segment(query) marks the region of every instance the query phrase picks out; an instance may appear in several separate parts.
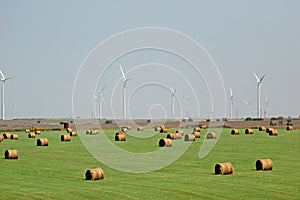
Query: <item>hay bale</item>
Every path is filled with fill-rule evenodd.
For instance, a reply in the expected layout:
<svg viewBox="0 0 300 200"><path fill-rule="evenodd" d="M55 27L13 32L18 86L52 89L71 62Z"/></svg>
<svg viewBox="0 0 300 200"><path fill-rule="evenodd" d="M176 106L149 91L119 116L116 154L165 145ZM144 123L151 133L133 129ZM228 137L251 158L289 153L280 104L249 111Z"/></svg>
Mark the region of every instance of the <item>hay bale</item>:
<svg viewBox="0 0 300 200"><path fill-rule="evenodd" d="M18 151L16 150L6 150L5 153L5 159L18 159Z"/></svg>
<svg viewBox="0 0 300 200"><path fill-rule="evenodd" d="M126 134L122 131L118 131L115 135L115 136L119 135L123 135Z"/></svg>
<svg viewBox="0 0 300 200"><path fill-rule="evenodd" d="M245 134L254 134L254 130L252 129L246 129L245 132Z"/></svg>
<svg viewBox="0 0 300 200"><path fill-rule="evenodd" d="M205 129L207 129L207 125L201 125L200 128Z"/></svg>
<svg viewBox="0 0 300 200"><path fill-rule="evenodd" d="M234 169L231 163L232 162L226 162L224 163L217 163L215 166L215 174L222 174L220 175L229 174L234 174Z"/></svg>
<svg viewBox="0 0 300 200"><path fill-rule="evenodd" d="M201 132L200 127L194 127L193 130L193 132L200 132L200 130Z"/></svg>
<svg viewBox="0 0 300 200"><path fill-rule="evenodd" d="M161 127L160 126L156 126L154 130L156 131L160 131L161 129Z"/></svg>
<svg viewBox="0 0 300 200"><path fill-rule="evenodd" d="M201 133L199 132L194 132L191 134L195 135L195 138L200 138L201 137Z"/></svg>
<svg viewBox="0 0 300 200"><path fill-rule="evenodd" d="M160 131L160 133L167 133L168 131L166 127L162 127Z"/></svg>
<svg viewBox="0 0 300 200"><path fill-rule="evenodd" d="M92 130L90 133L90 135L96 135L100 133L100 131L98 130Z"/></svg>
<svg viewBox="0 0 300 200"><path fill-rule="evenodd" d="M132 127L130 126L125 127L128 129L126 130L132 130Z"/></svg>
<svg viewBox="0 0 300 200"><path fill-rule="evenodd" d="M256 161L256 170L272 170L272 160L270 159L260 159Z"/></svg>
<svg viewBox="0 0 300 200"><path fill-rule="evenodd" d="M294 129L293 126L287 126L286 129L288 131L292 131Z"/></svg>
<svg viewBox="0 0 300 200"><path fill-rule="evenodd" d="M273 129L269 131L269 135L272 136L278 136L278 131Z"/></svg>
<svg viewBox="0 0 300 200"><path fill-rule="evenodd" d="M186 134L184 140L187 141L195 141L195 137L196 139L195 135L191 134Z"/></svg>
<svg viewBox="0 0 300 200"><path fill-rule="evenodd" d="M77 132L73 131L70 133L70 136L75 137L73 136L77 136Z"/></svg>
<svg viewBox="0 0 300 200"><path fill-rule="evenodd" d="M162 147L171 147L172 145L172 140L170 139L160 139L159 142L159 146Z"/></svg>
<svg viewBox="0 0 300 200"><path fill-rule="evenodd" d="M180 133L182 137L184 135L184 131L182 130L176 130L176 133Z"/></svg>
<svg viewBox="0 0 300 200"><path fill-rule="evenodd" d="M88 135L92 134L91 133L91 130L87 130L86 133Z"/></svg>
<svg viewBox="0 0 300 200"><path fill-rule="evenodd" d="M137 131L143 131L144 129L144 127L139 127L138 126Z"/></svg>
<svg viewBox="0 0 300 200"><path fill-rule="evenodd" d="M73 131L72 128L68 128L66 129L67 133L71 133Z"/></svg>
<svg viewBox="0 0 300 200"><path fill-rule="evenodd" d="M35 138L35 133L29 133L28 136L28 138Z"/></svg>
<svg viewBox="0 0 300 200"><path fill-rule="evenodd" d="M267 128L266 131L266 133L268 133L272 130L275 130L272 128Z"/></svg>
<svg viewBox="0 0 300 200"><path fill-rule="evenodd" d="M25 131L26 133L30 133L30 129L26 129Z"/></svg>
<svg viewBox="0 0 300 200"><path fill-rule="evenodd" d="M121 131L125 133L125 132L129 132L128 131L127 127L123 127L122 126Z"/></svg>
<svg viewBox="0 0 300 200"><path fill-rule="evenodd" d="M41 131L40 130L36 130L35 133L36 134L41 134Z"/></svg>
<svg viewBox="0 0 300 200"><path fill-rule="evenodd" d="M206 135L206 139L217 139L217 134L215 133L211 133L213 132L209 133Z"/></svg>
<svg viewBox="0 0 300 200"><path fill-rule="evenodd" d="M231 135L239 135L240 134L240 130L236 129L234 129L231 131Z"/></svg>
<svg viewBox="0 0 300 200"><path fill-rule="evenodd" d="M126 137L125 134L120 134L115 136L115 141L126 141Z"/></svg>
<svg viewBox="0 0 300 200"><path fill-rule="evenodd" d="M48 146L49 144L48 143L48 139L46 138L39 138L37 141L37 146Z"/></svg>
<svg viewBox="0 0 300 200"><path fill-rule="evenodd" d="M104 173L102 169L100 168L94 168L96 169L91 169L87 170L85 174L86 180L103 180L104 178Z"/></svg>
<svg viewBox="0 0 300 200"><path fill-rule="evenodd" d="M61 135L61 141L71 141L71 136L69 135Z"/></svg>
<svg viewBox="0 0 300 200"><path fill-rule="evenodd" d="M171 139L171 140L175 139L175 134L174 133L171 133L167 134L167 139Z"/></svg>
<svg viewBox="0 0 300 200"><path fill-rule="evenodd" d="M16 134L12 134L10 138L11 139L18 139L18 135Z"/></svg>
<svg viewBox="0 0 300 200"><path fill-rule="evenodd" d="M1 134L0 137L0 142L4 140L4 138Z"/></svg>
<svg viewBox="0 0 300 200"><path fill-rule="evenodd" d="M10 139L11 135L12 134L6 132L4 133L3 134L4 139Z"/></svg>
<svg viewBox="0 0 300 200"><path fill-rule="evenodd" d="M259 126L259 131L266 131L266 127L261 126L260 128Z"/></svg>

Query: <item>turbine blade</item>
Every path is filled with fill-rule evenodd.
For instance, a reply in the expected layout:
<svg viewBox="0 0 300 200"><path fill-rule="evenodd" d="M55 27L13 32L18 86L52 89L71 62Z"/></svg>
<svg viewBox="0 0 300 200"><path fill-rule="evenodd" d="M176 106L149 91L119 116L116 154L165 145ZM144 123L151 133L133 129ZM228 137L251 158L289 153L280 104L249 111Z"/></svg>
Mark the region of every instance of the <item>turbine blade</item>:
<svg viewBox="0 0 300 200"><path fill-rule="evenodd" d="M244 101L246 105L248 105L250 104L245 100Z"/></svg>
<svg viewBox="0 0 300 200"><path fill-rule="evenodd" d="M123 79L126 80L126 78L123 70L121 65L120 64L120 69Z"/></svg>
<svg viewBox="0 0 300 200"><path fill-rule="evenodd" d="M233 92L231 87L230 90L230 97L233 97Z"/></svg>
<svg viewBox="0 0 300 200"><path fill-rule="evenodd" d="M260 82L262 82L265 76L265 74L264 74L259 81Z"/></svg>
<svg viewBox="0 0 300 200"><path fill-rule="evenodd" d="M260 80L254 71L253 74L255 77L257 81L257 83L261 81Z"/></svg>
<svg viewBox="0 0 300 200"><path fill-rule="evenodd" d="M4 80L5 78L5 77L1 70L0 69L0 74L2 78L0 79Z"/></svg>

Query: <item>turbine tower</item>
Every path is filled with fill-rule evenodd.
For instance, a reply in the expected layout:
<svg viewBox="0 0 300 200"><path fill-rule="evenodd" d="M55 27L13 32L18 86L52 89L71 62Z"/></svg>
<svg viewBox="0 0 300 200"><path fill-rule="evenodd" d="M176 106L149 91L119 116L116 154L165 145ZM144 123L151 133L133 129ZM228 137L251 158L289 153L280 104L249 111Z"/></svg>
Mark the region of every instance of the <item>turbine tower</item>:
<svg viewBox="0 0 300 200"><path fill-rule="evenodd" d="M174 113L175 107L174 102L175 104L175 97L176 91L173 87L171 90L171 116L173 120L174 118Z"/></svg>
<svg viewBox="0 0 300 200"><path fill-rule="evenodd" d="M233 111L233 99L234 95L231 87L230 89L230 119L232 119Z"/></svg>
<svg viewBox="0 0 300 200"><path fill-rule="evenodd" d="M267 118L268 104L268 100L267 93L265 93L265 100L264 101L265 105L264 118L266 119Z"/></svg>
<svg viewBox="0 0 300 200"><path fill-rule="evenodd" d="M261 89L261 84L265 76L264 74L260 79L255 73L253 73L256 79L257 87L257 118L261 118L261 107L260 103Z"/></svg>
<svg viewBox="0 0 300 200"><path fill-rule="evenodd" d="M126 118L126 84L128 80L131 80L127 78L126 77L121 65L120 66L120 70L122 75L122 79L121 80L123 83L123 120L127 119Z"/></svg>
<svg viewBox="0 0 300 200"><path fill-rule="evenodd" d="M1 119L4 120L5 120L5 95L4 97L5 91L4 93L5 85L5 81L10 80L8 79L12 79L9 77L5 77L1 70L0 71L0 76L1 74L0 80L2 83L2 101L1 114L2 112Z"/></svg>
<svg viewBox="0 0 300 200"><path fill-rule="evenodd" d="M249 117L248 115L249 118L250 116L250 111L249 106L253 103L249 103L247 100L244 100L245 105L246 104Z"/></svg>
<svg viewBox="0 0 300 200"><path fill-rule="evenodd" d="M98 96L94 95L94 96L96 99L97 101L98 99L99 105L98 118L101 119L103 118L102 107L102 105L104 102L103 92L105 88L104 86L102 89L98 91Z"/></svg>

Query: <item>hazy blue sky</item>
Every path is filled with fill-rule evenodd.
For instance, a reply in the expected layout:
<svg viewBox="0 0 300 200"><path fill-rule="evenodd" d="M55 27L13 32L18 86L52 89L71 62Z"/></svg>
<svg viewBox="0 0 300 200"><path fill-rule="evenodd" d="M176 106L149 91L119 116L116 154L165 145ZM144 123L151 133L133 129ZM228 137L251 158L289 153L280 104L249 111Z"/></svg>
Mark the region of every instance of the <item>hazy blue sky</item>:
<svg viewBox="0 0 300 200"><path fill-rule="evenodd" d="M300 0L287 0L211 1L63 1L56 0L48 1L1 1L0 3L0 68L6 76L14 77L6 85L6 114L8 119L13 116L13 105L15 105L16 117L66 117L72 115L72 93L74 81L79 68L90 51L98 44L114 34L130 29L144 27L161 27L176 30L193 38L206 49L218 67L224 82L227 95L230 87L235 91L234 108L239 110L239 116L256 116L256 86L255 79L252 73L256 72L259 76L267 74L262 86L262 109L265 93L267 93L269 104L268 116L300 116L300 94L298 88L300 84ZM186 71L187 77L193 79L192 71L187 70L187 64L161 52L144 51L132 54L119 60L112 66L103 83L107 85L104 94L105 101L103 115L108 118L113 116L109 97L115 87L116 97L113 102L114 117L121 117L121 85L116 85L120 77L119 64L123 65L125 71L129 71L136 65L140 65L144 63L165 61L170 65L177 63L176 69L182 73ZM167 116L170 116L170 95L166 89L154 86L144 90L145 94L137 92L135 96L129 104L131 116L137 118L148 118L149 107L154 106L151 117L160 117L163 113L157 104L165 106ZM190 115L203 118L211 115L208 94L204 84L199 83L197 90L201 103L194 98L190 102ZM175 112L176 117L186 114L186 98L192 95L189 90L184 90L184 84L178 84L178 99ZM85 110L80 117L88 117L93 110ZM133 92L133 86L128 82L128 95ZM244 102L245 98L250 104L248 109Z"/></svg>

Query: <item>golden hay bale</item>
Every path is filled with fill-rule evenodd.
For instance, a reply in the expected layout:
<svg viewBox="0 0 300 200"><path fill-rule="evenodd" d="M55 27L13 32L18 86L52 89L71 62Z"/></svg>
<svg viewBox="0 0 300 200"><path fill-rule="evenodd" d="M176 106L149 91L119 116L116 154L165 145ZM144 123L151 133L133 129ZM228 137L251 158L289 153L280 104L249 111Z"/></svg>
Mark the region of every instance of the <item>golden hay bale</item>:
<svg viewBox="0 0 300 200"><path fill-rule="evenodd" d="M70 133L70 136L75 137L73 136L77 136L77 132L73 131Z"/></svg>
<svg viewBox="0 0 300 200"><path fill-rule="evenodd" d="M234 169L231 163L230 162L226 162L224 163L217 163L215 166L215 174L222 174L220 175L229 174L234 174Z"/></svg>
<svg viewBox="0 0 300 200"><path fill-rule="evenodd" d="M172 139L170 140L177 139L181 139L182 137L181 133L169 133L171 134L167 134L167 139Z"/></svg>
<svg viewBox="0 0 300 200"><path fill-rule="evenodd" d="M0 142L4 140L4 138L1 134L0 137Z"/></svg>
<svg viewBox="0 0 300 200"><path fill-rule="evenodd" d="M254 130L252 129L246 129L245 132L245 134L254 134Z"/></svg>
<svg viewBox="0 0 300 200"><path fill-rule="evenodd" d="M239 135L240 134L240 130L236 129L234 129L231 131L231 135Z"/></svg>
<svg viewBox="0 0 300 200"><path fill-rule="evenodd" d="M180 133L183 137L184 134L184 131L182 130L176 130L176 133Z"/></svg>
<svg viewBox="0 0 300 200"><path fill-rule="evenodd" d="M39 138L37 141L37 146L48 146L49 145L48 140L47 138Z"/></svg>
<svg viewBox="0 0 300 200"><path fill-rule="evenodd" d="M286 129L288 131L292 131L294 129L293 126L287 126Z"/></svg>
<svg viewBox="0 0 300 200"><path fill-rule="evenodd" d="M162 147L171 147L172 145L172 140L170 139L160 139L159 142L159 146Z"/></svg>
<svg viewBox="0 0 300 200"><path fill-rule="evenodd" d="M126 141L126 137L125 134L120 134L115 136L115 141Z"/></svg>
<svg viewBox="0 0 300 200"><path fill-rule="evenodd" d="M87 130L86 133L88 135L90 135L91 131L92 130Z"/></svg>
<svg viewBox="0 0 300 200"><path fill-rule="evenodd" d="M115 135L115 136L119 135L123 135L126 134L122 131L118 131Z"/></svg>
<svg viewBox="0 0 300 200"><path fill-rule="evenodd" d="M209 133L206 135L206 139L217 139L217 134L215 133L211 133L213 132Z"/></svg>
<svg viewBox="0 0 300 200"><path fill-rule="evenodd" d="M69 135L61 135L61 141L71 141L71 136Z"/></svg>
<svg viewBox="0 0 300 200"><path fill-rule="evenodd" d="M128 129L126 130L132 130L132 127L130 126L125 127Z"/></svg>
<svg viewBox="0 0 300 200"><path fill-rule="evenodd" d="M100 133L100 131L98 130L93 130L89 133L92 135L95 135Z"/></svg>
<svg viewBox="0 0 300 200"><path fill-rule="evenodd" d="M197 127L193 128L193 131L196 132L200 132L200 130L201 132L200 127Z"/></svg>
<svg viewBox="0 0 300 200"><path fill-rule="evenodd" d="M205 129L207 129L207 125L201 125L200 128Z"/></svg>
<svg viewBox="0 0 300 200"><path fill-rule="evenodd" d="M161 129L161 127L160 126L156 126L155 129L155 131L160 131Z"/></svg>
<svg viewBox="0 0 300 200"><path fill-rule="evenodd" d="M68 128L66 129L67 133L71 133L73 131L72 128Z"/></svg>
<svg viewBox="0 0 300 200"><path fill-rule="evenodd" d="M196 139L195 135L191 134L186 134L184 140L187 141L195 141L195 137Z"/></svg>
<svg viewBox="0 0 300 200"><path fill-rule="evenodd" d="M125 132L129 132L128 131L127 127L123 127L122 126L121 131L125 133Z"/></svg>
<svg viewBox="0 0 300 200"><path fill-rule="evenodd" d="M36 129L35 134L41 134L41 131L37 130Z"/></svg>
<svg viewBox="0 0 300 200"><path fill-rule="evenodd" d="M91 169L87 170L85 174L86 178L86 180L100 180L104 179L104 173L102 169L100 168L94 168L96 169Z"/></svg>
<svg viewBox="0 0 300 200"><path fill-rule="evenodd" d="M33 133L29 133L28 136L28 138L35 138L35 134Z"/></svg>
<svg viewBox="0 0 300 200"><path fill-rule="evenodd" d="M11 135L10 133L5 132L3 135L4 139L10 139Z"/></svg>
<svg viewBox="0 0 300 200"><path fill-rule="evenodd" d="M30 129L26 129L25 131L26 133L30 133Z"/></svg>
<svg viewBox="0 0 300 200"><path fill-rule="evenodd" d="M18 159L18 151L16 150L6 150L5 153L5 159Z"/></svg>
<svg viewBox="0 0 300 200"><path fill-rule="evenodd" d="M167 133L168 132L167 128L163 127L162 129L161 127L160 133Z"/></svg>
<svg viewBox="0 0 300 200"><path fill-rule="evenodd" d="M191 134L195 135L195 138L200 138L201 137L201 133L199 132L194 132Z"/></svg>
<svg viewBox="0 0 300 200"><path fill-rule="evenodd" d="M139 127L138 126L137 131L143 131L144 129L144 127Z"/></svg>
<svg viewBox="0 0 300 200"><path fill-rule="evenodd" d="M11 139L18 139L18 135L16 134L12 134L10 138Z"/></svg>
<svg viewBox="0 0 300 200"><path fill-rule="evenodd" d="M272 128L267 128L266 131L266 133L268 133L272 130L275 130Z"/></svg>
<svg viewBox="0 0 300 200"><path fill-rule="evenodd" d="M256 170L272 170L272 160L270 159L260 159L256 161Z"/></svg>
<svg viewBox="0 0 300 200"><path fill-rule="evenodd" d="M269 131L269 135L272 136L278 136L278 131L273 129Z"/></svg>
<svg viewBox="0 0 300 200"><path fill-rule="evenodd" d="M261 126L260 128L259 126L259 131L266 131L266 127Z"/></svg>

